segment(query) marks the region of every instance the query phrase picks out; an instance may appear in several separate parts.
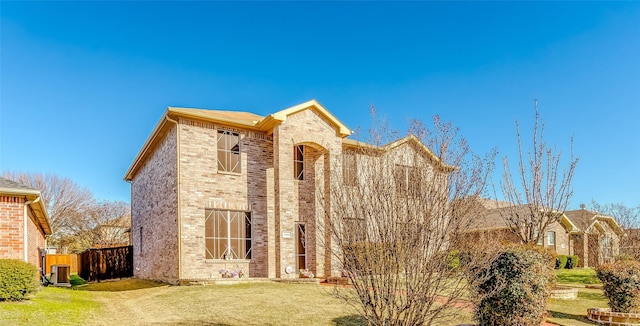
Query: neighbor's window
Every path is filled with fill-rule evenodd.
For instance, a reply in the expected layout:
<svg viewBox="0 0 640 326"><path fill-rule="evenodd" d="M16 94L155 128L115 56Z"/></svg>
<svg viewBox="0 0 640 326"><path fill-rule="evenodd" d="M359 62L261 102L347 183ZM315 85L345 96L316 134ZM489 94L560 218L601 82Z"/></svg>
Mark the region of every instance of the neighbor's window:
<svg viewBox="0 0 640 326"><path fill-rule="evenodd" d="M240 137L239 133L223 130L218 130L217 137L217 151L218 171L237 173L240 173L240 156L239 145Z"/></svg>
<svg viewBox="0 0 640 326"><path fill-rule="evenodd" d="M547 245L553 246L555 245L556 235L554 231L548 231L547 234Z"/></svg>
<svg viewBox="0 0 640 326"><path fill-rule="evenodd" d="M345 152L343 155L343 177L345 185L350 186L355 186L357 183L357 170L356 155L353 153Z"/></svg>
<svg viewBox="0 0 640 326"><path fill-rule="evenodd" d="M205 235L206 259L251 259L252 252L251 239L251 212L218 210L205 210Z"/></svg>
<svg viewBox="0 0 640 326"><path fill-rule="evenodd" d="M294 147L294 178L298 180L304 180L304 146L302 145L297 145L295 146Z"/></svg>

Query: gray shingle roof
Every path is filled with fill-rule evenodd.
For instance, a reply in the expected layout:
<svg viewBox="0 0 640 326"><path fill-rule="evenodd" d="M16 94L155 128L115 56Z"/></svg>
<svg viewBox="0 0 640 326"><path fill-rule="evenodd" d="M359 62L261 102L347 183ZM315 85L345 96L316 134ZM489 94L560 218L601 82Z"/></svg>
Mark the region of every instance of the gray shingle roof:
<svg viewBox="0 0 640 326"><path fill-rule="evenodd" d="M3 177L0 177L0 192L18 193L31 194L41 194L38 190Z"/></svg>

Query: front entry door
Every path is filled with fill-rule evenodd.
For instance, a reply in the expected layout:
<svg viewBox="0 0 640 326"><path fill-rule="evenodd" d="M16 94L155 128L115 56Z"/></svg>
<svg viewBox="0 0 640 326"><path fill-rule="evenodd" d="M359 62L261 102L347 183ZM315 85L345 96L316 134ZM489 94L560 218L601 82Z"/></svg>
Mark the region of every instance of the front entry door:
<svg viewBox="0 0 640 326"><path fill-rule="evenodd" d="M306 229L304 223L296 223L296 272L298 272L302 269L307 269L306 252Z"/></svg>

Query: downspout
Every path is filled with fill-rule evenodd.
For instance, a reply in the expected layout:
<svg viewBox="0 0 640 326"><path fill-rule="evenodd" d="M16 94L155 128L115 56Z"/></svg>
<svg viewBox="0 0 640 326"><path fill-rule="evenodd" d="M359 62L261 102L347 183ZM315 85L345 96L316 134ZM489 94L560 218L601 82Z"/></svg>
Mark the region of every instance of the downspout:
<svg viewBox="0 0 640 326"><path fill-rule="evenodd" d="M178 261L178 283L182 278L182 271L181 264L182 266L181 243L181 235L182 231L181 222L181 208L180 181L180 130L178 121L170 118L168 112L165 116L166 120L175 124L176 128L176 145L177 151L176 156L177 190L177 200L176 207L177 211L178 237L177 241Z"/></svg>
<svg viewBox="0 0 640 326"><path fill-rule="evenodd" d="M23 225L23 241L24 261L28 263L28 217L28 207L30 204L39 202L41 198L39 195L35 200L31 201L26 201L24 204Z"/></svg>

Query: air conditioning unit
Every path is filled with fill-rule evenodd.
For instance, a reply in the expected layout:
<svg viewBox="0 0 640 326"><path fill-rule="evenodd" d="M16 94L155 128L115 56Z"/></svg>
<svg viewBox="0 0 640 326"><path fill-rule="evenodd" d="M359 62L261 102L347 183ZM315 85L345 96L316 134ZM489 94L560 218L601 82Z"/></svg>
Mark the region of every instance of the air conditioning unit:
<svg viewBox="0 0 640 326"><path fill-rule="evenodd" d="M70 266L68 265L54 265L52 266L51 267L51 282L55 285L70 285Z"/></svg>

